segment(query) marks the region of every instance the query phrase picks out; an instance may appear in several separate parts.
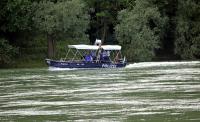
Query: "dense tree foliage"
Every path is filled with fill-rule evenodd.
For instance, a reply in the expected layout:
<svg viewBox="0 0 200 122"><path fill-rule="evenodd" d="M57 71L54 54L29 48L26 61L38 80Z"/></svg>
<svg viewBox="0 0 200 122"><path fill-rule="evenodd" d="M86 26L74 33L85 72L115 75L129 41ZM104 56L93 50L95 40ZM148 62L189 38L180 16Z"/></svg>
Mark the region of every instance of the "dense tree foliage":
<svg viewBox="0 0 200 122"><path fill-rule="evenodd" d="M31 20L31 18L33 14L32 10L32 5L31 1L27 0L2 0L1 2L1 6L0 10L1 10L0 14L1 20L0 19L1 25L1 31L6 32L13 32L25 30L30 30L32 25Z"/></svg>
<svg viewBox="0 0 200 122"><path fill-rule="evenodd" d="M120 43L123 44L126 50L126 55L130 57L128 59L143 61L147 60L151 60L152 58L155 54L154 53L155 49L159 48L159 41L162 34L163 24L165 22L164 18L162 18L158 10L158 9L152 2L144 0L136 0L134 8L131 10L124 10L119 13L119 18L120 24L116 26L116 35Z"/></svg>
<svg viewBox="0 0 200 122"><path fill-rule="evenodd" d="M86 35L85 32L88 26L89 21L89 17L87 13L87 11L83 2L79 0L74 0L72 1L68 1L56 2L56 3L49 1L43 1L39 2L37 6L38 8L36 12L35 11L34 22L36 23L37 29L41 31L47 35L48 43L48 57L52 58L53 57L55 56L55 47L56 45L55 40L60 38L58 37L63 37L74 40L81 40L85 43L87 39L88 40Z"/></svg>
<svg viewBox="0 0 200 122"><path fill-rule="evenodd" d="M115 39L114 32L114 26L115 26L117 21L117 17L118 11L122 9L123 7L123 2L120 0L86 0L86 2L88 6L90 11L89 12L91 17L90 24L90 28L88 31L88 32L90 36L91 43L94 43L94 41L96 38L100 39L105 43L114 43Z"/></svg>
<svg viewBox="0 0 200 122"><path fill-rule="evenodd" d="M199 58L200 56L200 2L197 0L189 0L185 1L179 0L178 2L177 21L176 35L175 46L175 53L181 56L181 58L186 59L190 59Z"/></svg>
<svg viewBox="0 0 200 122"><path fill-rule="evenodd" d="M58 52L66 45L70 43L76 44L81 43L88 43L93 44L96 38L102 39L105 44L122 44L125 55L128 57L129 61L145 61L150 60L154 57L159 58L165 56L169 59L172 57L176 59L200 59L200 4L199 0L119 0L0 0L0 29L1 63L12 59L18 53L18 59L29 58L34 60L38 58L43 59L47 57L54 57L59 53L55 53L55 47L57 47Z"/></svg>
<svg viewBox="0 0 200 122"><path fill-rule="evenodd" d="M8 44L8 41L4 39L0 39L0 67L5 65L6 64L12 63L13 61L13 57L17 54L18 50L17 52L18 49Z"/></svg>

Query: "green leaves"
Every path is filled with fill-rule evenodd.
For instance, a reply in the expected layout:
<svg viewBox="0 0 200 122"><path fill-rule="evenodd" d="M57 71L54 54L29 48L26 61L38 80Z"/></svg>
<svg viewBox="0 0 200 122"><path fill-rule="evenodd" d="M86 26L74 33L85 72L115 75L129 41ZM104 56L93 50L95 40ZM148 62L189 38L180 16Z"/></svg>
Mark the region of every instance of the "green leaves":
<svg viewBox="0 0 200 122"><path fill-rule="evenodd" d="M0 9L0 24L1 22L0 30L4 31L5 32L15 32L17 31L30 30L31 28L33 10L32 7L32 3L28 0L9 0L7 1L2 3L3 5Z"/></svg>
<svg viewBox="0 0 200 122"><path fill-rule="evenodd" d="M75 37L73 38L81 37L85 40L88 38L85 36L85 32L88 26L89 22L89 17L86 12L87 12L85 6L83 2L79 0L74 0L72 1L66 1L54 3L49 1L43 1L38 4L38 9L35 14L34 20L37 26L37 28L43 32L56 36L58 33L58 35L62 33L63 35L66 34L65 38L66 37Z"/></svg>
<svg viewBox="0 0 200 122"><path fill-rule="evenodd" d="M80 0L72 0L67 1L59 1L55 2L47 1L42 1L37 4L38 8L33 19L38 30L44 34L45 35L47 35L48 45L48 57L51 58L55 57L56 43L56 41L61 40L69 40L87 42L88 38L85 32L88 27L89 21L89 17L84 3Z"/></svg>
<svg viewBox="0 0 200 122"><path fill-rule="evenodd" d="M117 22L117 17L118 11L119 11L125 7L125 2L127 1L121 0L84 0L87 4L90 9L90 16L91 14L90 24L89 35L90 33L91 44L97 38L101 39L104 44L110 44L114 43L114 41L116 42L114 31L114 27L116 26Z"/></svg>
<svg viewBox="0 0 200 122"><path fill-rule="evenodd" d="M162 18L157 8L147 1L136 0L136 4L133 10L124 10L119 13L119 18L120 24L117 25L115 29L117 38L121 44L123 44L126 50L128 50L126 55L129 56L129 60L146 61L151 60L154 56L155 55L154 50L159 48L159 44L161 33L160 33L163 26L164 18Z"/></svg>
<svg viewBox="0 0 200 122"><path fill-rule="evenodd" d="M181 58L186 59L194 59L198 57L200 57L200 7L198 3L192 0L188 0L184 2L180 0L179 1L179 7L177 13L177 22L176 35L175 48L175 52L178 56L179 54Z"/></svg>
<svg viewBox="0 0 200 122"><path fill-rule="evenodd" d="M8 64L14 61L12 61L12 60L14 56L18 53L18 49L8 44L8 41L4 39L0 39L0 66L4 64Z"/></svg>

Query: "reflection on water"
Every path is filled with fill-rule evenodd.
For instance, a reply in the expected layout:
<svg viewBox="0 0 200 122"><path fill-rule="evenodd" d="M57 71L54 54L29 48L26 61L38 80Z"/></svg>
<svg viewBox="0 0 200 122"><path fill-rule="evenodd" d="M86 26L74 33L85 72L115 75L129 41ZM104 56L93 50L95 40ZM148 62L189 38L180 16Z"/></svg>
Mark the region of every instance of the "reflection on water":
<svg viewBox="0 0 200 122"><path fill-rule="evenodd" d="M0 70L0 121L7 121L64 121L68 120L91 121L146 121L150 122L163 121L178 121L176 122L200 121L200 62L196 61L191 62L154 62L129 64L126 68L120 69L90 69L74 70L68 69L64 71L60 71L60 69L24 69Z"/></svg>

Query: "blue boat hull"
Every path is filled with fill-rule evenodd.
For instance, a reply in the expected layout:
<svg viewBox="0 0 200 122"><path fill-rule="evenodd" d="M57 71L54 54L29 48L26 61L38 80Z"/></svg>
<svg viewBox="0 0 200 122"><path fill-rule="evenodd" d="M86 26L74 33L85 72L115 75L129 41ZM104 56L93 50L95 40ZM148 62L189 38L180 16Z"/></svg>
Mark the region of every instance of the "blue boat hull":
<svg viewBox="0 0 200 122"><path fill-rule="evenodd" d="M121 68L126 66L126 62L124 63L118 63L104 62L106 63L102 62L91 62L81 61L77 62L73 61L75 62L64 61L60 61L48 59L46 59L46 62L49 67L62 68Z"/></svg>

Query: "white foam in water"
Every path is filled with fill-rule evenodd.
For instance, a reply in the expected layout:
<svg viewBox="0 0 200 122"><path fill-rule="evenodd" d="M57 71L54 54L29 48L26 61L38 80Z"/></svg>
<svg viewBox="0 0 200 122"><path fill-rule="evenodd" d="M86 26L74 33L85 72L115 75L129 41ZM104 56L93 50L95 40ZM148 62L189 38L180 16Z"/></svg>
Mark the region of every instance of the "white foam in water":
<svg viewBox="0 0 200 122"><path fill-rule="evenodd" d="M158 67L163 66L170 66L185 65L191 65L200 64L200 61L187 61L189 62L185 61L183 62L145 62L130 64L125 67L128 68L138 68L153 67L157 67L160 66Z"/></svg>
<svg viewBox="0 0 200 122"><path fill-rule="evenodd" d="M49 67L49 69L47 70L52 71L63 71L74 70L78 70L75 68L61 68Z"/></svg>

